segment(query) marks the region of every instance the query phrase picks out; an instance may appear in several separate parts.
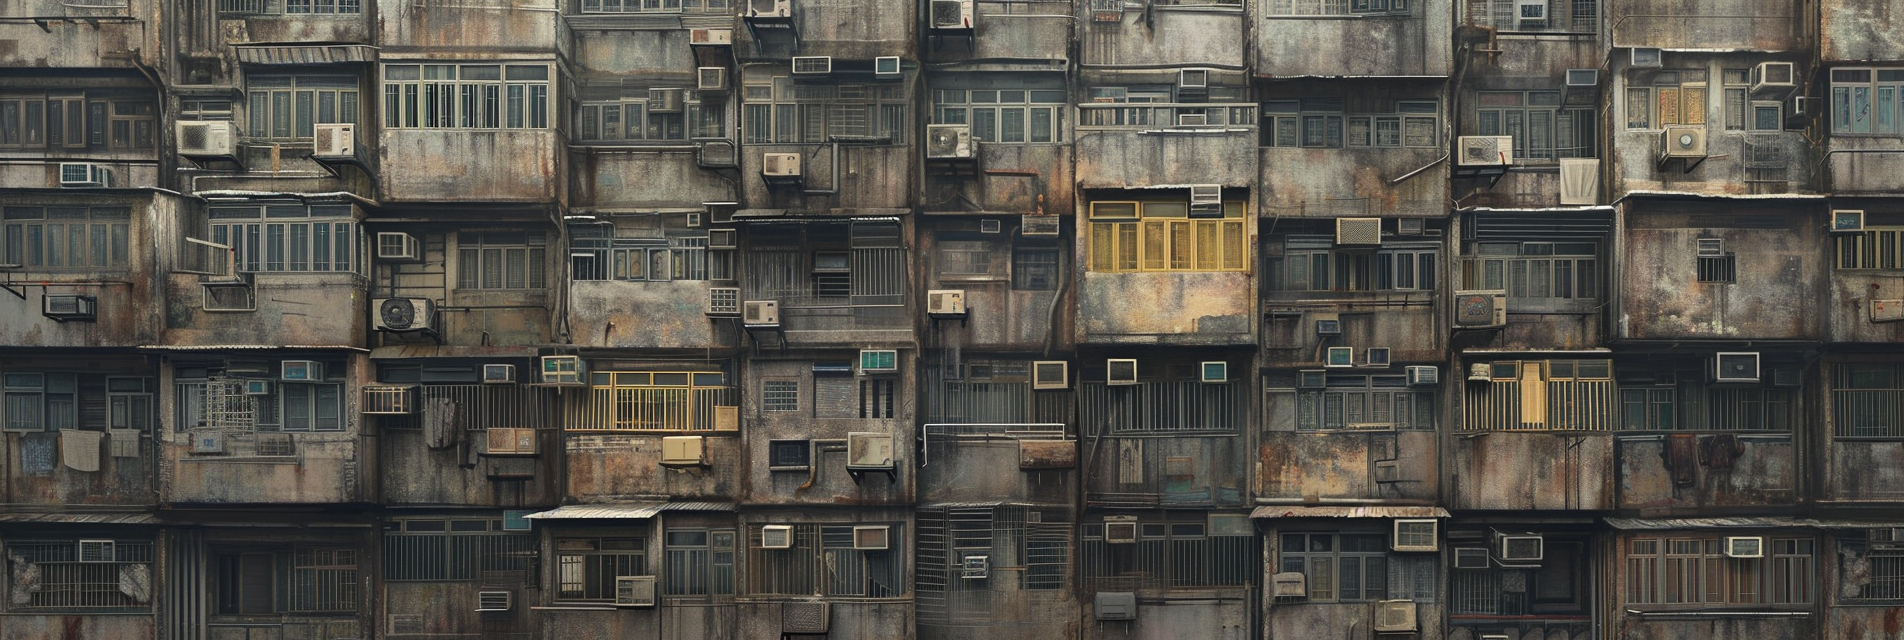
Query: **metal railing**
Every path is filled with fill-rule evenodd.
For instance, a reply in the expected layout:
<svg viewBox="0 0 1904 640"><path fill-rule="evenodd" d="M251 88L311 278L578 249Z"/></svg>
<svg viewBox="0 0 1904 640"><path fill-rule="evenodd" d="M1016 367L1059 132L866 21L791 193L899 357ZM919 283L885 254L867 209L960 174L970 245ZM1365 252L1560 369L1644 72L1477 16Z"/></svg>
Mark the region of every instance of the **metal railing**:
<svg viewBox="0 0 1904 640"><path fill-rule="evenodd" d="M555 398L545 390L530 387L510 385L425 385L414 389L413 410L410 415L380 415L378 425L384 428L421 428L426 420L441 416L462 429L471 431L499 427L554 428L559 415Z"/></svg>
<svg viewBox="0 0 1904 640"><path fill-rule="evenodd" d="M1559 380L1530 383L1543 385L1544 389L1534 393L1523 393L1521 380L1510 380L1469 387L1462 429L1472 431L1541 431L1554 430L1607 431L1613 426L1616 389L1612 380Z"/></svg>
<svg viewBox="0 0 1904 640"><path fill-rule="evenodd" d="M581 402L570 405L564 424L568 430L641 430L714 431L717 423L716 416L719 407L738 408L739 390L733 387L596 387L583 394Z"/></svg>
<svg viewBox="0 0 1904 640"><path fill-rule="evenodd" d="M1894 438L1904 437L1904 390L1894 389L1838 389L1832 391L1834 435L1838 437L1849 437Z"/></svg>
<svg viewBox="0 0 1904 640"><path fill-rule="evenodd" d="M1240 383L1215 384L1181 380L1176 381L1145 382L1129 385L1109 385L1101 382L1080 384L1081 425L1092 435L1188 432L1234 432L1241 429L1247 417L1248 393Z"/></svg>
<svg viewBox="0 0 1904 640"><path fill-rule="evenodd" d="M1206 130L1219 131L1254 130L1257 126L1256 105L1252 103L1086 103L1079 105L1078 129L1139 129Z"/></svg>
<svg viewBox="0 0 1904 640"><path fill-rule="evenodd" d="M8 606L11 611L36 610L122 608L142 608L150 605L152 582L151 565L153 558L152 543L132 541L104 541L107 557L81 558L81 543L76 540L17 541L6 544L7 554L17 560L11 563L16 581L12 600ZM37 574L37 583L29 590L17 580L19 575Z"/></svg>

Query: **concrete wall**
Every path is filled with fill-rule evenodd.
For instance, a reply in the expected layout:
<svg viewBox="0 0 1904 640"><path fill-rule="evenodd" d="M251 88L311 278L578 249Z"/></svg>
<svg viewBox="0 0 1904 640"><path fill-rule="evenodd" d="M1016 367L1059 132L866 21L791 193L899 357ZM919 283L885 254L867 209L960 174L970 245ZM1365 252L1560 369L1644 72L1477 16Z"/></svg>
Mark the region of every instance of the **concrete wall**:
<svg viewBox="0 0 1904 640"><path fill-rule="evenodd" d="M9 615L4 629L0 629L0 638L7 640L66 640L72 638L122 638L128 640L146 640L158 637L156 617L148 613L132 615Z"/></svg>
<svg viewBox="0 0 1904 640"><path fill-rule="evenodd" d="M1318 637L1318 630L1329 630L1328 634L1320 637L1348 638L1366 640L1393 637L1389 634L1376 635L1371 631L1376 609L1374 603L1317 604L1301 602L1293 603L1273 603L1274 597L1265 597L1263 605L1265 609L1263 639L1270 640ZM1418 638L1422 640L1437 640L1444 637L1441 614L1443 607L1436 604L1418 603L1417 608L1417 622L1420 633L1400 636Z"/></svg>
<svg viewBox="0 0 1904 640"><path fill-rule="evenodd" d="M982 502L1031 503L1069 505L1077 491L1078 477L1076 469L1020 469L1020 447L1016 439L1004 436L959 438L942 436L932 436L927 439L924 466L917 470L921 503L959 503ZM1068 444L1075 448L1079 443L1072 439Z"/></svg>
<svg viewBox="0 0 1904 640"><path fill-rule="evenodd" d="M916 469L913 427L917 397L899 392L892 418L854 418L820 417L816 409L815 377L810 371L815 360L753 360L745 373L742 400L743 432L752 461L744 470L742 502L776 504L892 505L913 503L915 497ZM895 476L868 472L858 482L846 471L846 439L851 432L889 433L894 438ZM772 440L811 440L809 472L771 471L764 458ZM762 388L766 378L797 380L800 388L800 411L763 411ZM898 358L899 370L895 389L916 389L912 351L902 350ZM822 359L833 362L854 360L857 352L843 352Z"/></svg>
<svg viewBox="0 0 1904 640"><path fill-rule="evenodd" d="M1256 168L1257 142L1255 127L1233 128L1220 132L1174 133L1117 128L1081 128L1076 133L1077 180L1081 188L1124 188L1156 185L1217 184L1228 186L1251 186L1259 178Z"/></svg>
<svg viewBox="0 0 1904 640"><path fill-rule="evenodd" d="M734 201L741 193L729 176L696 167L694 150L679 146L661 147L595 147L574 155L571 166L578 179L573 181L571 201L577 207L594 207L600 210L674 208L701 208L705 202Z"/></svg>
<svg viewBox="0 0 1904 640"><path fill-rule="evenodd" d="M1119 22L1097 22L1092 3L1077 3L1083 14L1079 35L1081 60L1084 65L1109 67L1186 66L1208 65L1227 68L1239 68L1246 63L1245 33L1246 21L1241 7L1214 5L1190 7L1148 6L1146 11L1127 4Z"/></svg>
<svg viewBox="0 0 1904 640"><path fill-rule="evenodd" d="M1671 471L1665 465L1666 436L1620 436L1616 441L1619 485L1618 508L1655 516L1761 511L1796 507L1800 501L1799 454L1791 434L1745 436L1740 439L1746 453L1736 458L1731 469L1718 469L1703 465L1695 469L1697 479L1692 487L1678 487L1673 484Z"/></svg>
<svg viewBox="0 0 1904 640"><path fill-rule="evenodd" d="M742 201L750 208L784 209L804 213L831 213L838 209L885 209L881 214L891 215L891 209L912 207L914 187L912 166L922 153L914 144L891 146L849 146L824 144L777 145L750 144L741 147L739 179L744 188ZM770 187L760 178L764 153L800 153L804 187ZM808 193L804 191L831 191L835 193Z"/></svg>
<svg viewBox="0 0 1904 640"><path fill-rule="evenodd" d="M550 96L552 129L380 129L378 160L379 191L388 202L553 202L566 197L566 170L558 145L564 140L553 125L561 120L563 106L553 89Z"/></svg>
<svg viewBox="0 0 1904 640"><path fill-rule="evenodd" d="M1620 337L1641 339L1708 338L1761 338L1816 339L1822 334L1821 299L1825 264L1817 248L1824 245L1824 229L1814 216L1821 203L1773 205L1661 203L1627 206L1617 309ZM1725 251L1736 255L1736 284L1698 283L1696 250L1698 238L1722 238Z"/></svg>
<svg viewBox="0 0 1904 640"><path fill-rule="evenodd" d="M1254 72L1274 76L1447 76L1451 70L1450 7L1438 0L1413 3L1409 15L1356 15L1319 17L1285 16L1269 17L1253 30Z"/></svg>
<svg viewBox="0 0 1904 640"><path fill-rule="evenodd" d="M742 439L729 435L702 434L709 467L662 467L662 437L675 434L651 433L637 434L570 432L562 435L567 473L565 499L586 502L609 502L664 495L681 500L729 500L740 494L742 481L751 466L744 452Z"/></svg>
<svg viewBox="0 0 1904 640"><path fill-rule="evenodd" d="M379 27L378 41L384 46L399 49L434 49L440 51L492 52L513 50L543 52L566 45L559 36L558 20L559 4L554 0L478 0L471 2L459 0L380 0L376 4Z"/></svg>
<svg viewBox="0 0 1904 640"><path fill-rule="evenodd" d="M77 6L53 0L19 0L0 7L0 17L72 17L82 20L50 22L43 27L30 21L11 22L0 26L0 67L101 68L133 69L134 61L149 66L159 62L161 28L157 22L160 0L131 0L122 6L96 8ZM100 19L97 25L86 22L85 18Z"/></svg>
<svg viewBox="0 0 1904 640"><path fill-rule="evenodd" d="M1187 506L1214 504L1218 506L1241 506L1248 499L1251 452L1246 437L1238 435L1211 436L1127 437L1080 437L1080 464L1087 504L1099 500L1121 502L1126 499L1115 494L1156 494L1166 503L1175 501Z"/></svg>
<svg viewBox="0 0 1904 640"><path fill-rule="evenodd" d="M1821 499L1833 501L1879 503L1886 506L1904 500L1904 442L1886 441L1840 441L1832 440L1825 445L1823 455L1824 467L1818 492Z"/></svg>
<svg viewBox="0 0 1904 640"><path fill-rule="evenodd" d="M1449 461L1449 506L1454 509L1491 510L1604 510L1613 508L1613 443L1610 435L1593 433L1538 432L1524 433L1494 431L1454 437Z"/></svg>
<svg viewBox="0 0 1904 640"><path fill-rule="evenodd" d="M460 445L442 449L428 448L423 429L379 429L377 439L378 463L390 472L381 474L380 497L384 503L394 505L450 505L519 507L559 503L557 468L552 443L559 437L551 431L539 431L537 447L543 454L533 458L493 457L479 455L486 447L487 433L480 429L463 432ZM533 478L519 479L522 472L533 472ZM500 474L509 474L509 479L497 479Z"/></svg>
<svg viewBox="0 0 1904 640"><path fill-rule="evenodd" d="M740 332L732 320L711 319L705 315L710 283L705 281L627 282L612 281L574 281L569 284L568 320L570 333L576 345L617 348L732 348L738 346Z"/></svg>
<svg viewBox="0 0 1904 640"><path fill-rule="evenodd" d="M1187 637L1194 637L1227 640L1242 640L1250 636L1252 610L1256 605L1244 589L1159 597L1140 597L1135 622L1095 621L1091 603L1083 604L1084 633L1089 637L1111 640L1168 640Z"/></svg>
<svg viewBox="0 0 1904 640"><path fill-rule="evenodd" d="M1802 14L1808 3L1798 0L1699 0L1695 2L1680 2L1673 0L1619 0L1603 7L1603 21L1608 24L1616 47L1658 47L1676 49L1730 49L1781 51L1806 46L1804 30L1808 25Z"/></svg>
<svg viewBox="0 0 1904 640"><path fill-rule="evenodd" d="M1253 275L1246 272L1169 272L1123 273L1083 272L1078 307L1078 342L1124 344L1199 344L1214 345L1253 343Z"/></svg>
<svg viewBox="0 0 1904 640"><path fill-rule="evenodd" d="M1448 162L1439 162L1447 152L1444 148L1370 149L1359 148L1333 149L1267 147L1261 149L1261 211L1264 216L1362 216L1391 214L1440 215L1448 198ZM1395 184L1391 182L1423 168L1427 169Z"/></svg>
<svg viewBox="0 0 1904 640"><path fill-rule="evenodd" d="M1828 180L1825 188L1832 193L1887 194L1893 195L1904 193L1904 145L1894 136L1870 137L1834 136L1827 140L1828 150L1825 161Z"/></svg>
<svg viewBox="0 0 1904 640"><path fill-rule="evenodd" d="M1835 61L1890 60L1904 59L1904 35L1883 26L1904 20L1904 8L1894 3L1881 0L1840 0L1819 3L1821 12L1818 48L1821 59Z"/></svg>
<svg viewBox="0 0 1904 640"><path fill-rule="evenodd" d="M1296 366L1318 368L1324 365L1328 347L1351 347L1356 349L1358 361L1363 360L1366 348L1388 347L1393 364L1439 362L1446 344L1446 336L1440 329L1443 313L1433 305L1433 294L1425 292L1368 293L1293 292L1265 293L1264 310L1266 324L1263 337L1264 363L1269 366ZM1323 319L1337 320L1342 331L1340 336L1317 336L1315 321ZM1353 373L1399 374L1405 371L1396 366L1378 370L1357 370Z"/></svg>
<svg viewBox="0 0 1904 640"><path fill-rule="evenodd" d="M1335 432L1312 433L1274 432L1263 433L1254 465L1255 489L1258 498L1283 501L1304 500L1366 500L1433 501L1438 496L1440 469L1438 437L1433 431ZM1397 482L1377 482L1376 462L1392 454L1397 470Z"/></svg>

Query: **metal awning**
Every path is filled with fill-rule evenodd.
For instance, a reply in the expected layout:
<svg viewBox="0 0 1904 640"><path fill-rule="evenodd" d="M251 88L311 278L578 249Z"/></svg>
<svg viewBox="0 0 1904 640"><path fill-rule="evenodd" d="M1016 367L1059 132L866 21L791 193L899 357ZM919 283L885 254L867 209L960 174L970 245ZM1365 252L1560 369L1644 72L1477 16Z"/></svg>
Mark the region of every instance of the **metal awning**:
<svg viewBox="0 0 1904 640"><path fill-rule="evenodd" d="M1296 518L1447 518L1451 515L1447 510L1439 507L1419 506L1324 506L1308 507L1286 506L1260 506L1252 511L1251 517L1257 519Z"/></svg>
<svg viewBox="0 0 1904 640"><path fill-rule="evenodd" d="M375 347L370 350L370 359L445 358L532 358L538 355L536 347L443 346L420 344Z"/></svg>
<svg viewBox="0 0 1904 640"><path fill-rule="evenodd" d="M1658 519L1630 518L1606 518L1605 522L1612 528L1622 530L1724 529L1795 528L1814 528L1824 523L1814 520L1785 517L1725 517L1723 518L1680 518Z"/></svg>
<svg viewBox="0 0 1904 640"><path fill-rule="evenodd" d="M552 510L529 514L524 518L534 520L607 520L611 519L624 520L650 519L663 512L669 511L686 512L731 512L735 509L733 504L711 502L672 502L666 503L603 504L562 506Z"/></svg>
<svg viewBox="0 0 1904 640"><path fill-rule="evenodd" d="M360 44L316 44L282 45L254 44L233 46L239 62L247 64L302 65L339 64L373 62L377 59L377 47Z"/></svg>
<svg viewBox="0 0 1904 640"><path fill-rule="evenodd" d="M154 515L146 513L0 513L0 524L9 523L46 523L135 525L157 524L158 520Z"/></svg>

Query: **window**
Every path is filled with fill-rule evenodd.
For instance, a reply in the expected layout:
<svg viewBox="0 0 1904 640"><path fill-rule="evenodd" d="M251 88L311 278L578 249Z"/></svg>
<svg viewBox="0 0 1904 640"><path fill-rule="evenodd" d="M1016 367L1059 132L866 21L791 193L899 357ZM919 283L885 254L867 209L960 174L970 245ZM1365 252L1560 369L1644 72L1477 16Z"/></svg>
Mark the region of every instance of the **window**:
<svg viewBox="0 0 1904 640"><path fill-rule="evenodd" d="M215 206L210 209L212 242L231 247L238 272L357 272L355 245L357 241L352 209L349 205L307 205L288 203L269 203L262 205L232 206Z"/></svg>
<svg viewBox="0 0 1904 640"><path fill-rule="evenodd" d="M1904 531L1891 528L1870 529L1864 536L1840 538L1839 543L1843 579L1840 584L1840 599L1847 602L1864 603L1896 603L1904 600L1904 549L1897 543L1904 540Z"/></svg>
<svg viewBox="0 0 1904 640"><path fill-rule="evenodd" d="M536 537L526 532L505 532L502 519L430 519L395 519L386 523L383 538L383 576L390 581L473 581L482 579L485 571L529 571L533 569L533 556L536 551Z"/></svg>
<svg viewBox="0 0 1904 640"><path fill-rule="evenodd" d="M1256 123L1256 106L1248 103L1243 91L1236 87L1216 86L1208 87L1205 94L1194 96L1175 96L1177 89L1172 85L1147 85L1143 86L1103 86L1090 88L1088 101L1079 105L1079 127L1149 129L1204 126L1249 128Z"/></svg>
<svg viewBox="0 0 1904 640"><path fill-rule="evenodd" d="M278 14L317 15L334 14L345 15L361 13L361 0L218 0L217 10L220 15L265 15Z"/></svg>
<svg viewBox="0 0 1904 640"><path fill-rule="evenodd" d="M389 64L384 66L384 127L391 128L540 129L549 127L550 95L549 68L548 64L424 64Z"/></svg>
<svg viewBox="0 0 1904 640"><path fill-rule="evenodd" d="M358 118L358 81L353 76L254 76L247 79L248 99L248 135L261 138L312 138L314 123L354 123Z"/></svg>
<svg viewBox="0 0 1904 640"><path fill-rule="evenodd" d="M1396 103L1396 112L1392 114L1364 115L1351 115L1348 119L1347 145L1351 147L1385 147L1438 148L1438 102L1431 101L1400 101Z"/></svg>
<svg viewBox="0 0 1904 640"><path fill-rule="evenodd" d="M1904 227L1866 227L1866 231L1854 233L1831 234L1835 267L1839 269L1904 269L1904 244L1900 243Z"/></svg>
<svg viewBox="0 0 1904 640"><path fill-rule="evenodd" d="M463 232L456 234L458 255L457 274L457 288L462 289L484 289L541 290L546 287L546 236L541 232Z"/></svg>
<svg viewBox="0 0 1904 640"><path fill-rule="evenodd" d="M279 361L241 363L237 367L245 372L237 376L225 369L197 367L180 367L176 375L175 418L178 429L210 428L240 431L342 431L348 424L343 415L342 363L320 362L329 378L323 381L305 382L277 380ZM260 385L263 393L251 388Z"/></svg>
<svg viewBox="0 0 1904 640"><path fill-rule="evenodd" d="M866 308L869 315L877 308L893 308L905 304L907 263L897 224L867 221L844 224L818 223L767 227L746 256L747 277L743 281L747 300L776 299L782 309L807 306Z"/></svg>
<svg viewBox="0 0 1904 640"><path fill-rule="evenodd" d="M572 273L576 280L669 281L676 280L732 280L733 251L709 251L706 233L656 239L610 238L572 238L571 259L576 267Z"/></svg>
<svg viewBox="0 0 1904 640"><path fill-rule="evenodd" d="M762 406L764 411L776 412L795 411L800 410L799 393L799 382L792 380L768 380L763 382Z"/></svg>
<svg viewBox="0 0 1904 640"><path fill-rule="evenodd" d="M908 128L907 117L909 110L903 84L796 84L788 77L750 77L742 89L745 129L744 142L750 144L824 143L835 138L872 139L884 144L904 144Z"/></svg>
<svg viewBox="0 0 1904 640"><path fill-rule="evenodd" d="M1547 0L1544 20L1523 19L1519 3L1502 0L1464 0L1456 6L1463 12L1470 24L1493 28L1503 32L1595 32L1598 27L1599 0Z"/></svg>
<svg viewBox="0 0 1904 640"><path fill-rule="evenodd" d="M1615 393L1610 360L1531 360L1527 361L1496 361L1486 363L1490 381L1485 384L1468 384L1466 390L1465 414L1461 423L1463 430L1608 430L1613 428Z"/></svg>
<svg viewBox="0 0 1904 640"><path fill-rule="evenodd" d="M1840 69L1831 70L1831 125L1833 135L1883 135L1894 136L1904 132L1904 69Z"/></svg>
<svg viewBox="0 0 1904 640"><path fill-rule="evenodd" d="M1832 367L1832 419L1835 437L1846 438L1870 437L1875 438L1904 438L1904 370L1893 365L1874 363L1844 363Z"/></svg>
<svg viewBox="0 0 1904 640"><path fill-rule="evenodd" d="M1062 118L1066 110L1067 95L1064 90L993 89L977 90L940 89L934 91L933 124L966 124L971 126L972 136L986 144L1051 143L1062 142Z"/></svg>
<svg viewBox="0 0 1904 640"><path fill-rule="evenodd" d="M1593 301L1599 297L1599 276L1596 242L1484 242L1474 245L1474 255L1462 261L1462 290L1506 290L1513 308L1553 307L1566 305L1573 301Z"/></svg>
<svg viewBox="0 0 1904 640"><path fill-rule="evenodd" d="M290 550L220 553L217 557L217 614L344 613L357 611L360 590L357 575L358 555L356 549L300 547Z"/></svg>
<svg viewBox="0 0 1904 640"><path fill-rule="evenodd" d="M681 530L671 529L666 534L666 562L663 572L665 595L733 595L735 591L735 531L731 529L716 530L690 529Z"/></svg>
<svg viewBox="0 0 1904 640"><path fill-rule="evenodd" d="M1434 429L1434 392L1409 388L1403 375L1328 375L1326 381L1327 387L1322 389L1302 389L1297 392L1297 431L1346 429Z"/></svg>
<svg viewBox="0 0 1904 640"><path fill-rule="evenodd" d="M1224 202L1221 218L1191 218L1186 201L1113 202L1100 201L1091 203L1090 221L1090 270L1101 272L1162 271L1240 271L1246 269L1248 253L1242 201Z"/></svg>
<svg viewBox="0 0 1904 640"><path fill-rule="evenodd" d="M1512 137L1514 154L1517 161L1597 157L1596 138L1596 116L1591 105L1583 106L1563 104L1562 93L1553 91L1531 91L1527 92L1481 92L1479 98L1477 135Z"/></svg>
<svg viewBox="0 0 1904 640"><path fill-rule="evenodd" d="M987 241L942 240L937 243L938 263L938 270L941 276L963 280L981 280L996 277L1004 265L993 257L999 244Z"/></svg>
<svg viewBox="0 0 1904 640"><path fill-rule="evenodd" d="M65 611L148 608L151 602L154 581L152 571L153 545L151 541L102 538L98 539L8 540L5 548L12 574L12 594L6 605L8 612ZM35 576L30 589L21 575Z"/></svg>
<svg viewBox="0 0 1904 640"><path fill-rule="evenodd" d="M810 466L811 448L809 440L775 440L770 442L769 459L769 466L775 470L807 470Z"/></svg>
<svg viewBox="0 0 1904 640"><path fill-rule="evenodd" d="M1674 369L1671 365L1654 363L1642 369L1630 370L1622 369L1619 399L1623 428L1631 430L1680 431L1789 431L1795 423L1798 388L1770 385L1709 385L1706 381L1708 363L1701 363L1695 368ZM1767 382L1783 376L1768 368L1764 373Z"/></svg>
<svg viewBox="0 0 1904 640"><path fill-rule="evenodd" d="M360 0L283 0L285 14L356 14L361 11Z"/></svg>
<svg viewBox="0 0 1904 640"><path fill-rule="evenodd" d="M1558 540L1550 535L1544 539L1545 559L1532 566L1503 567L1496 565L1481 569L1455 568L1450 571L1450 614L1456 616L1514 616L1548 614L1584 614L1585 608L1586 578L1586 543L1574 540ZM1485 548L1469 547L1476 552L1487 553Z"/></svg>
<svg viewBox="0 0 1904 640"><path fill-rule="evenodd" d="M730 3L726 0L583 0L582 9L583 13L630 13L641 12L664 13L692 13L731 14Z"/></svg>
<svg viewBox="0 0 1904 640"><path fill-rule="evenodd" d="M12 95L0 94L0 148L60 148L72 150L145 150L154 148L155 106L149 97Z"/></svg>
<svg viewBox="0 0 1904 640"><path fill-rule="evenodd" d="M1309 602L1346 602L1382 600L1386 598L1388 577L1387 568L1387 539L1383 534L1283 533L1280 537L1280 571L1305 573Z"/></svg>
<svg viewBox="0 0 1904 640"><path fill-rule="evenodd" d="M557 581L556 600L566 602L613 602L616 596L616 577L649 575L646 564L645 538L637 537L557 537L554 543L557 563Z"/></svg>
<svg viewBox="0 0 1904 640"><path fill-rule="evenodd" d="M129 234L130 208L113 206L9 206L0 211L0 226L4 226L4 244L0 264L14 264L33 271L66 271L128 268L129 262Z"/></svg>
<svg viewBox="0 0 1904 640"><path fill-rule="evenodd" d="M749 566L747 592L752 595L835 596L878 598L900 597L906 594L904 575L906 537L900 524L887 524L887 549L854 549L855 526L875 526L875 522L836 525L793 524L789 548L766 548L762 546L762 526L756 525L748 528Z"/></svg>
<svg viewBox="0 0 1904 640"><path fill-rule="evenodd" d="M587 142L647 141L680 141L692 138L724 138L726 134L726 111L723 104L684 104L678 112L657 112L649 109L650 99L590 102L581 106L580 123L580 139Z"/></svg>
<svg viewBox="0 0 1904 640"><path fill-rule="evenodd" d="M1626 111L1627 129L1660 129L1667 125L1698 125L1706 123L1707 95L1707 73L1702 70L1668 70L1637 74L1628 82Z"/></svg>
<svg viewBox="0 0 1904 640"><path fill-rule="evenodd" d="M1060 520L1051 512L1038 512L1024 506L1009 505L993 507L922 508L918 513L919 539L948 541L920 547L915 567L918 573L915 583L921 621L936 624L956 623L990 609L991 599L987 596L995 586L1011 580L1026 591L1050 591L1064 588L1071 524Z"/></svg>
<svg viewBox="0 0 1904 640"><path fill-rule="evenodd" d="M101 376L96 374L9 371L0 376L0 392L4 398L4 429L8 431L56 431L62 429L148 429L154 422L153 382L150 378Z"/></svg>
<svg viewBox="0 0 1904 640"><path fill-rule="evenodd" d="M1012 289L1024 291L1051 291L1056 289L1060 278L1065 276L1060 270L1059 251L1054 248L1015 248L1012 254Z"/></svg>
<svg viewBox="0 0 1904 640"><path fill-rule="evenodd" d="M897 381L889 377L866 377L858 380L858 417L862 419L889 419L895 417L896 393Z"/></svg>
<svg viewBox="0 0 1904 640"><path fill-rule="evenodd" d="M1697 256L1697 281L1701 283L1722 284L1736 283L1736 255L1728 251L1721 256Z"/></svg>
<svg viewBox="0 0 1904 640"><path fill-rule="evenodd" d="M1435 271L1438 252L1434 242L1406 243L1390 243L1378 249L1335 248L1333 236L1292 236L1284 238L1285 253L1282 257L1269 259L1272 288L1286 291L1433 291L1436 282Z"/></svg>
<svg viewBox="0 0 1904 640"><path fill-rule="evenodd" d="M1677 538L1637 538L1626 541L1627 556L1626 605L1758 605L1776 607L1809 605L1813 601L1815 540L1803 538L1769 538L1764 558L1732 558L1724 554L1724 537L1693 536Z"/></svg>
<svg viewBox="0 0 1904 640"><path fill-rule="evenodd" d="M1222 521L1202 514L1166 514L1156 517L1139 516L1135 543L1111 542L1106 536L1107 525L1101 522L1083 524L1080 551L1080 578L1085 581L1087 590L1240 586L1249 584L1260 557L1255 535L1240 535L1251 531L1246 524L1241 532L1226 526L1212 527Z"/></svg>
<svg viewBox="0 0 1904 640"><path fill-rule="evenodd" d="M1749 88L1749 69L1724 69L1722 75L1725 129L1729 131L1744 131L1746 127L1750 102L1748 98Z"/></svg>
<svg viewBox="0 0 1904 640"><path fill-rule="evenodd" d="M1310 99L1263 102L1261 108L1263 123L1263 146L1342 148L1344 140L1343 100L1336 98L1314 98ZM1399 139L1399 130L1395 130L1395 137ZM1371 139L1370 146L1378 146Z"/></svg>
<svg viewBox="0 0 1904 640"><path fill-rule="evenodd" d="M1205 383L1200 381L1194 365L1175 366L1165 365L1170 378L1144 381L1131 385L1110 385L1103 383L1103 373L1085 373L1080 379L1092 380L1080 385L1080 411L1082 423L1089 432L1115 434L1157 432L1235 432L1244 421L1250 391L1239 382Z"/></svg>
<svg viewBox="0 0 1904 640"><path fill-rule="evenodd" d="M1268 16L1336 16L1359 15L1381 15L1386 14L1405 15L1410 12L1410 0L1268 0Z"/></svg>
<svg viewBox="0 0 1904 640"><path fill-rule="evenodd" d="M738 390L726 385L726 374L716 371L682 371L620 372L590 372L590 402L584 417L569 420L571 429L710 431L716 429L719 414L726 408L737 412Z"/></svg>

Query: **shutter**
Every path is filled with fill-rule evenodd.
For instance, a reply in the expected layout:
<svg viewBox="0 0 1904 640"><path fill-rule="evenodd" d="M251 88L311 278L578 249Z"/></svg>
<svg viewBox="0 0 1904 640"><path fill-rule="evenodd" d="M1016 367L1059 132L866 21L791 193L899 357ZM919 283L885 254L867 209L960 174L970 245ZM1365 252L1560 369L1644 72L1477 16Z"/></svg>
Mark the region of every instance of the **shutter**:
<svg viewBox="0 0 1904 640"><path fill-rule="evenodd" d="M856 418L859 414L857 380L849 376L816 376L814 380L815 392L815 416L821 418Z"/></svg>
<svg viewBox="0 0 1904 640"><path fill-rule="evenodd" d="M1547 386L1544 373L1546 362L1527 361L1522 363L1519 382L1520 404L1520 422L1524 425L1545 425L1547 421Z"/></svg>

